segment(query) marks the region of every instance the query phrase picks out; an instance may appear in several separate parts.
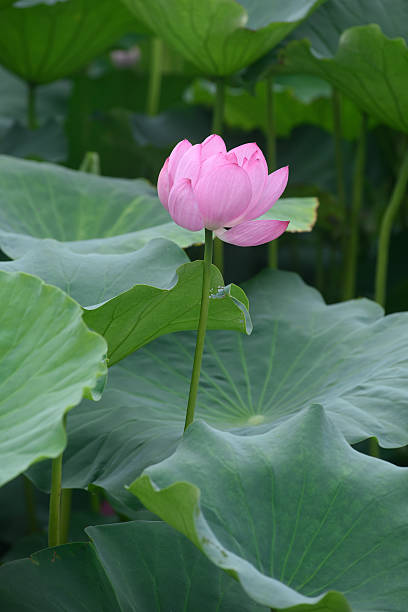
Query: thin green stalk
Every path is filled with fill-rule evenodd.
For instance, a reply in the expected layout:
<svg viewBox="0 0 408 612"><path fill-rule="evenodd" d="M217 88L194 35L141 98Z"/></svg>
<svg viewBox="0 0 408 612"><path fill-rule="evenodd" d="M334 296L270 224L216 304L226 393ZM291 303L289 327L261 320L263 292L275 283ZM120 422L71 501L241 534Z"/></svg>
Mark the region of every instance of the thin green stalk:
<svg viewBox="0 0 408 612"><path fill-rule="evenodd" d="M372 457L379 458L380 458L380 451L378 443L376 438L374 437L373 437L369 439L369 453Z"/></svg>
<svg viewBox="0 0 408 612"><path fill-rule="evenodd" d="M100 500L98 491L94 491L96 492L90 492L90 501L91 509L94 513L99 514L100 512Z"/></svg>
<svg viewBox="0 0 408 612"><path fill-rule="evenodd" d="M96 175L101 175L100 164L100 158L98 152L87 152L84 157L79 169L82 172L88 173Z"/></svg>
<svg viewBox="0 0 408 612"><path fill-rule="evenodd" d="M37 129L38 125L36 113L36 85L32 83L27 83L27 120L29 129L33 130Z"/></svg>
<svg viewBox="0 0 408 612"><path fill-rule="evenodd" d="M28 527L29 533L35 533L39 528L36 513L35 494L35 490L33 485L31 481L25 476L23 476L23 481L25 502L26 508Z"/></svg>
<svg viewBox="0 0 408 612"><path fill-rule="evenodd" d="M212 133L221 135L223 130L224 113L225 103L225 82L222 78L216 80L216 92L213 112ZM219 238L215 237L213 245L214 251L214 263L223 274L224 269L224 243Z"/></svg>
<svg viewBox="0 0 408 612"><path fill-rule="evenodd" d="M358 253L360 213L363 195L365 162L366 154L366 115L362 114L359 138L357 148L354 171L353 186L350 221L350 230L346 252L343 300L348 300L355 297L356 275Z"/></svg>
<svg viewBox="0 0 408 612"><path fill-rule="evenodd" d="M380 231L378 245L375 290L375 301L385 307L386 293L387 273L390 237L394 220L404 196L406 190L408 179L408 148L401 165L398 177L388 205L381 221Z"/></svg>
<svg viewBox="0 0 408 612"><path fill-rule="evenodd" d="M162 65L163 43L159 38L152 38L150 52L150 62L149 79L147 96L146 109L147 114L152 116L157 114L159 108L162 74Z"/></svg>
<svg viewBox="0 0 408 612"><path fill-rule="evenodd" d="M62 471L62 452L59 456L52 460L51 490L49 510L48 539L48 547L58 546L61 541L61 493Z"/></svg>
<svg viewBox="0 0 408 612"><path fill-rule="evenodd" d="M216 80L216 90L214 106L213 110L212 133L216 134L221 135L223 130L224 115L225 99L225 84L224 79L220 78Z"/></svg>
<svg viewBox="0 0 408 612"><path fill-rule="evenodd" d="M332 95L333 129L336 173L337 191L338 206L342 221L341 228L341 254L342 260L340 266L342 266L342 279L344 283L344 276L345 256L348 240L346 221L346 201L345 178L344 164L342 144L343 138L342 134L341 115L341 97L339 92L333 88Z"/></svg>
<svg viewBox="0 0 408 612"><path fill-rule="evenodd" d="M343 219L345 219L346 207L345 179L342 143L341 108L341 101L339 92L333 88L332 95L333 125L334 129L335 165L336 163L337 197L338 195L339 206L343 215Z"/></svg>
<svg viewBox="0 0 408 612"><path fill-rule="evenodd" d="M274 93L273 77L269 75L266 79L266 127L267 149L267 154L268 168L270 173L276 170L276 129L275 116ZM278 243L276 240L269 243L268 248L268 264L270 268L278 269Z"/></svg>
<svg viewBox="0 0 408 612"><path fill-rule="evenodd" d="M274 91L273 77L269 75L266 79L266 123L267 129L266 133L267 141L267 151L269 172L273 172L276 168L277 163L276 144L276 127L275 114Z"/></svg>
<svg viewBox="0 0 408 612"><path fill-rule="evenodd" d="M61 525L60 544L65 544L68 540L70 524L71 509L72 499L72 489L62 489L61 502Z"/></svg>
<svg viewBox="0 0 408 612"><path fill-rule="evenodd" d="M211 267L213 251L213 235L211 230L205 229L205 244L203 268L203 274L202 291L200 315L197 333L196 346L193 365L190 387L184 430L186 430L193 421L200 376L203 351L207 324L209 303L211 276Z"/></svg>
<svg viewBox="0 0 408 612"><path fill-rule="evenodd" d="M277 241L275 240L271 242L270 242L268 246L268 266L273 269L277 269L278 267L278 248Z"/></svg>
<svg viewBox="0 0 408 612"><path fill-rule="evenodd" d="M327 276L329 280L329 285L327 288L328 294L331 296L335 295L338 287L338 267L339 269L338 260L338 252L336 246L332 240L330 244L329 253L328 272Z"/></svg>

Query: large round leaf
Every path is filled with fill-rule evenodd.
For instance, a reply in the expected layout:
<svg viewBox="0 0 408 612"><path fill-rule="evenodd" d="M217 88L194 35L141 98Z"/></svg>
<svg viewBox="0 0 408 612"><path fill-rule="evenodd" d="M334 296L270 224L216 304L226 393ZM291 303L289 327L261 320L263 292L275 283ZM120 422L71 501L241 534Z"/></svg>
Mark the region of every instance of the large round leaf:
<svg viewBox="0 0 408 612"><path fill-rule="evenodd" d="M111 0L66 0L33 2L21 0L13 6L3 10L1 14L2 34L0 42L0 63L29 82L34 83L46 83L68 75L82 67L125 34L134 28L134 19L122 3Z"/></svg>
<svg viewBox="0 0 408 612"><path fill-rule="evenodd" d="M19 257L38 244L38 239L51 238L68 243L71 250L85 253L92 252L122 253L136 250L154 238L165 237L184 247L202 241L203 232L190 232L176 225L159 201L155 189L144 180L128 180L102 177L66 169L55 165L15 159L7 156L0 156L0 247L12 258Z"/></svg>
<svg viewBox="0 0 408 612"><path fill-rule="evenodd" d="M408 70L407 25L408 12L407 3L403 0L393 2L392 10L385 11L382 3L365 0L352 0L342 1L338 0L321 7L317 13L296 34L297 38L304 37L310 39L291 42L287 45L282 56L283 69L295 72L304 72L322 77L351 99L361 108L381 121L399 130L408 131L408 96L405 76ZM356 24L374 24L361 26Z"/></svg>
<svg viewBox="0 0 408 612"><path fill-rule="evenodd" d="M199 261L182 265L177 272L177 282L164 290L148 286L136 286L125 294L111 300L97 309L92 309L85 314L84 319L90 327L105 336L109 346L109 364L112 365L159 336L182 330L198 328L201 303L203 268L203 262ZM252 330L252 324L248 311L248 301L244 292L237 285L229 285L225 288L222 276L216 267L212 265L210 285L210 301L207 325L209 329L228 329L250 334Z"/></svg>
<svg viewBox="0 0 408 612"><path fill-rule="evenodd" d="M205 74L224 75L236 72L254 61L277 44L320 4L325 0L290 0L284 3L265 0L239 0L208 0L204 3L200 0L153 0L147 4L144 0L123 0L137 17Z"/></svg>
<svg viewBox="0 0 408 612"><path fill-rule="evenodd" d="M351 448L325 415L321 407L315 405L263 435L241 437L212 429L204 423L192 424L173 457L149 468L131 485L131 490L147 507L184 534L216 565L234 574L247 592L254 600L275 610L352 612L385 611L405 612L408 601L406 574L408 564L407 535L408 471L358 453Z"/></svg>
<svg viewBox="0 0 408 612"><path fill-rule="evenodd" d="M332 58L336 53L342 33L353 27L373 24L377 24L388 38L403 37L408 43L408 31L407 27L408 7L405 0L392 0L392 10L384 10L383 0L330 0L318 8L308 19L303 21L287 38L287 42L294 40L300 41L306 39L310 41L313 54L321 58ZM275 71L279 69L274 52L270 52L249 68L244 75L244 79L251 83L260 78L264 77L270 70Z"/></svg>
<svg viewBox="0 0 408 612"><path fill-rule="evenodd" d="M267 428L313 402L322 403L349 441L353 443L375 435L384 447L397 447L408 443L408 396L404 379L407 375L408 327L408 313L402 313L386 316L376 303L363 299L327 306L317 291L305 285L296 274L277 271L265 271L244 286L250 301L254 331L249 338L222 331L208 334L203 362L202 379L198 398L199 414L213 425L223 428L241 428L248 433L256 425ZM160 380L162 389L167 389L169 414L173 424L176 413L183 413L184 403L177 399L186 397L191 359L194 349L194 335L184 334L161 339L135 356L125 365L143 378L143 396L147 393L149 402L137 394L142 382L130 382L126 385L134 397L127 405L140 406L146 419L148 409L154 414L159 408L159 391L154 392L154 379ZM123 370L116 375L126 384ZM113 378L113 386L119 387Z"/></svg>
<svg viewBox="0 0 408 612"><path fill-rule="evenodd" d="M247 435L267 430L314 402L321 403L351 443L376 435L383 447L396 447L408 443L408 396L407 389L408 313L385 316L377 304L364 299L327 306L316 290L306 286L295 274L278 271L266 271L246 285L254 328L251 337L224 331L207 333L196 415L215 427ZM90 483L106 489L116 505L132 506L125 488L133 474L169 455L175 448L183 430L196 334L181 333L163 337L111 368L107 387L99 406L87 401L68 416L69 443L64 456L64 478L66 487L85 487ZM39 488L47 489L49 476L43 464L30 472ZM83 425L92 422L92 429Z"/></svg>
<svg viewBox="0 0 408 612"><path fill-rule="evenodd" d="M148 182L141 179L132 180L102 177L66 169L55 165L15 159L7 156L0 156L0 247L12 258L21 257L40 243L45 238L51 238L66 243L70 250L80 253L128 253L137 250L154 238L166 238L184 248L203 241L204 231L190 232L175 224L157 198L157 192ZM312 198L298 198L279 201L265 217L291 221L289 231L309 231L316 218L317 199Z"/></svg>
<svg viewBox="0 0 408 612"><path fill-rule="evenodd" d="M54 612L58 610L78 610L79 602L82 609L103 612L161 612L169 610L192 612L266 612L265 608L250 600L242 589L233 579L210 563L188 540L162 522L136 521L112 526L89 527L86 531L92 539L92 543L71 544L34 553L31 558L4 565L0 568L0 602L8 612Z"/></svg>
<svg viewBox="0 0 408 612"><path fill-rule="evenodd" d="M60 287L86 308L84 319L88 326L105 337L108 344L108 362L112 365L148 342L161 335L180 330L197 329L201 302L202 280L202 262L198 261L191 263L183 251L172 242L160 239L152 240L141 249L132 253L113 255L91 254L77 254L55 241L44 239L37 247L18 260L0 263L0 269L22 271L37 275L47 282ZM213 266L211 284L212 298L210 302L208 328L213 329L231 329L250 334L252 327L248 311L248 301L243 291L235 285L224 286L223 278L217 268Z"/></svg>
<svg viewBox="0 0 408 612"><path fill-rule="evenodd" d="M300 40L306 38L310 41L316 55L323 57L331 57L336 53L341 35L345 30L355 26L377 24L388 38L403 37L408 43L408 29L407 25L408 15L408 6L405 0L392 0L392 10L384 10L384 3L380 0L331 0L321 6L291 34L290 38Z"/></svg>
<svg viewBox="0 0 408 612"><path fill-rule="evenodd" d="M0 297L2 322L0 333L0 419L1 423L0 446L0 485L15 477L34 462L46 457L56 457L63 449L66 443L63 416L68 410L80 402L84 394L88 396L106 370L104 358L107 349L105 341L98 335L88 330L82 320L80 307L59 289L44 284L37 278L25 274L7 273L1 271L0 276Z"/></svg>
<svg viewBox="0 0 408 612"><path fill-rule="evenodd" d="M20 271L41 277L45 282L59 287L85 308L94 309L124 293L136 285L147 285L161 289L168 289L176 285L178 268L189 261L184 251L168 240L160 239L153 240L137 251L117 255L109 254L81 254L72 251L62 243L49 239L43 239L35 248L14 261L0 262L0 269L8 271Z"/></svg>

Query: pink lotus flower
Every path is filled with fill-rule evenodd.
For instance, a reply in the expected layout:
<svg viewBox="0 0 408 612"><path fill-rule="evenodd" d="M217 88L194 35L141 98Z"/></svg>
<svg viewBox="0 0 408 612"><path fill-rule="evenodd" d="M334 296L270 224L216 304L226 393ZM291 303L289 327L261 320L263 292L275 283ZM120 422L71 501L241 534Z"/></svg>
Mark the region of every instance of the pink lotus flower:
<svg viewBox="0 0 408 612"><path fill-rule="evenodd" d="M220 136L212 134L200 144L192 145L187 139L179 142L166 160L158 179L158 195L161 202L176 223L182 227L192 231L197 231L206 228L213 231L222 241L241 246L256 246L273 240L282 234L287 228L289 221L266 220L255 220L269 210L282 194L286 186L288 178L288 166L281 168L269 175L265 158L256 143L243 144L227 152L224 141Z"/></svg>

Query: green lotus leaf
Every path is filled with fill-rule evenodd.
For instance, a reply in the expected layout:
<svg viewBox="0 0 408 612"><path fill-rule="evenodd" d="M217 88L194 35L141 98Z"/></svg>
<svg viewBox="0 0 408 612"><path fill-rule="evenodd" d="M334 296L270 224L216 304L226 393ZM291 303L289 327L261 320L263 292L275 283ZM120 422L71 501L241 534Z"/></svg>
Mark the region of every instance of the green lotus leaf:
<svg viewBox="0 0 408 612"><path fill-rule="evenodd" d="M383 447L399 447L408 443L408 398L406 382L407 372L408 313L385 316L378 305L367 300L358 300L327 306L317 291L305 285L296 274L279 271L265 271L244 286L250 302L254 330L249 337L227 331L207 332L196 415L218 429L246 435L267 431L313 403L321 403L350 443L376 436ZM178 333L158 339L110 369L110 376L103 396L98 405L86 401L69 415L67 425L69 442L64 455L64 487L85 488L90 484L105 489L113 504L129 515L135 507L124 487L146 467L161 460L173 452L183 431L195 341L195 333ZM31 468L30 476L39 488L47 490L50 480L46 464ZM92 428L84 427L89 422L94 423Z"/></svg>
<svg viewBox="0 0 408 612"><path fill-rule="evenodd" d="M12 258L20 257L38 245L39 239L50 238L63 242L72 250L84 253L121 253L135 251L154 238L166 238L183 247L202 242L204 232L190 232L176 225L158 200L156 190L143 179L131 180L102 177L66 169L55 165L16 159L0 155L0 247Z"/></svg>
<svg viewBox="0 0 408 612"><path fill-rule="evenodd" d="M306 38L310 41L315 54L324 57L331 57L335 55L338 47L340 37L343 32L351 27L377 24L388 38L403 37L408 43L408 30L407 26L408 12L408 6L405 0L393 0L392 10L384 10L383 2L372 2L372 0L331 0L318 8L309 19L303 21L297 29L288 37L299 40Z"/></svg>
<svg viewBox="0 0 408 612"><path fill-rule="evenodd" d="M360 612L393 610L403 612L407 604L406 569L408 565L407 534L408 470L361 454L351 448L320 406L311 406L265 434L243 437L213 429L201 421L190 427L173 456L149 468L129 487L144 505L186 536L217 566L236 576L244 590L257 602L280 611L307 611Z"/></svg>
<svg viewBox="0 0 408 612"><path fill-rule="evenodd" d="M288 137L294 128L304 124L315 125L324 129L329 132L333 132L333 115L330 84L317 77L303 74L289 75L276 75L274 79L274 107L276 134L281 137ZM225 97L225 121L227 125L249 131L256 129L261 129L266 132L268 128L268 121L267 86L265 80L261 80L254 85L253 92L239 87L227 87ZM347 99L343 99L341 108L342 135L348 140L356 139L360 133L361 114L353 103ZM188 99L190 103L213 106L215 98L215 88L212 83L199 78L188 91ZM370 120L370 127L374 123Z"/></svg>
<svg viewBox="0 0 408 612"><path fill-rule="evenodd" d="M153 0L148 4L142 0L124 0L131 11L154 32L205 74L218 75L232 74L250 64L276 45L318 6L323 0L293 0L283 3L271 2L267 0L239 0L208 0L204 3L198 0Z"/></svg>
<svg viewBox="0 0 408 612"><path fill-rule="evenodd" d="M78 610L78 601L83 609L105 612L122 612L126 610L136 610L140 612L161 612L168 610L191 612L266 612L266 608L251 601L236 581L213 565L185 538L162 522L135 521L121 524L90 527L86 530L91 539L92 543L77 543L43 550L34 554L30 558L6 564L0 568L0 601L8 612L53 612L57 609Z"/></svg>
<svg viewBox="0 0 408 612"><path fill-rule="evenodd" d="M58 286L69 294L85 308L84 320L88 326L105 337L108 344L108 363L112 365L140 347L161 335L180 330L197 329L201 301L202 279L202 261L190 263L183 251L172 242L156 238L136 252L115 255L85 254L75 253L57 241L43 240L37 247L18 260L0 263L0 269L29 272L38 276L48 283ZM212 297L210 302L208 328L213 329L231 329L251 334L252 326L248 311L248 301L243 291L235 285L224 286L223 278L217 268L213 265L211 285Z"/></svg>
<svg viewBox="0 0 408 612"><path fill-rule="evenodd" d="M0 116L4 122L7 120L11 123L12 120L18 121L19 124L26 125L27 121L27 84L22 80L1 67L0 68ZM67 112L68 108L68 101L71 91L71 82L67 80L60 80L60 81L38 87L36 91L36 114L38 122L40 126L50 121L62 120Z"/></svg>
<svg viewBox="0 0 408 612"><path fill-rule="evenodd" d="M7 8L1 12L2 34L0 45L0 63L8 69L31 83L47 83L71 74L82 67L135 27L135 20L123 4L109 0L80 0L36 2L22 0Z"/></svg>
<svg viewBox="0 0 408 612"><path fill-rule="evenodd" d="M12 479L34 462L47 457L56 457L61 453L66 443L65 430L62 422L65 413L80 402L84 395L89 396L106 374L105 354L107 349L105 341L98 335L88 330L83 322L79 305L60 290L45 284L35 277L20 273L8 273L0 271L0 297L2 323L0 333L0 369L2 374L0 389L0 417L1 423L0 446L0 485Z"/></svg>
<svg viewBox="0 0 408 612"><path fill-rule="evenodd" d="M336 53L332 56L323 55L312 47L310 42L306 40L290 42L284 50L282 57L283 69L293 72L305 72L325 79L348 97L359 107L382 122L402 131L408 132L408 94L405 77L408 67L408 50L406 41L402 38L387 38L377 24L363 26L355 26L344 31L340 38Z"/></svg>
<svg viewBox="0 0 408 612"><path fill-rule="evenodd" d="M94 309L125 293L137 285L150 286L159 289L170 289L177 283L177 269L190 261L184 251L168 240L160 239L153 240L137 251L118 255L104 254L80 254L72 251L62 243L49 239L44 239L32 250L14 261L0 262L0 269L7 271L20 271L41 277L47 283L57 286L79 303L83 308Z"/></svg>
<svg viewBox="0 0 408 612"><path fill-rule="evenodd" d="M317 220L317 211L319 203L318 199L313 197L304 197L300 198L285 198L278 200L274 206L265 214L260 218L263 219L290 220L287 231L292 233L297 232L308 232L312 230Z"/></svg>
<svg viewBox="0 0 408 612"><path fill-rule="evenodd" d="M204 231L190 232L175 224L157 198L157 191L143 179L133 180L102 177L66 169L55 165L16 159L0 155L0 247L10 258L19 258L42 243L44 238L52 238L64 243L70 250L79 253L121 254L136 251L155 238L165 238L184 248L203 241ZM265 218L291 219L290 231L309 231L316 215L317 201L313 198L280 200Z"/></svg>
<svg viewBox="0 0 408 612"><path fill-rule="evenodd" d="M13 4L16 0L0 0L0 9L2 9L7 8Z"/></svg>
<svg viewBox="0 0 408 612"><path fill-rule="evenodd" d="M4 131L0 129L0 152L5 154L23 158L28 157L33 157L37 159L42 159L54 162L63 161L67 159L67 146L64 127L62 122L50 120L35 130L34 132L27 128L16 122L11 123Z"/></svg>
<svg viewBox="0 0 408 612"><path fill-rule="evenodd" d="M157 289L153 287L135 287L123 295L111 300L99 308L88 311L84 316L86 323L93 329L100 332L106 338L109 348L109 364L112 365L159 336L173 332L189 329L195 330L198 326L201 301L202 281L202 261L182 265L177 272L177 284L167 289ZM230 329L250 334L252 330L252 324L248 311L248 301L242 289L235 285L224 286L222 275L216 267L212 265L209 314L207 324L209 329Z"/></svg>
<svg viewBox="0 0 408 612"><path fill-rule="evenodd" d="M318 292L304 284L294 273L267 270L244 286L250 302L254 331L249 338L222 331L208 334L203 360L202 381L198 398L198 414L212 425L221 428L241 428L245 433L268 429L282 419L315 402L323 405L351 444L375 435L383 447L394 448L408 443L408 397L404 381L407 366L408 313L399 313L384 317L382 309L374 302L362 299L327 306ZM190 360L194 350L194 336L188 333L161 339L126 362L126 367L135 373L126 386L125 372L118 373L118 381L128 388L128 405L142 411L146 419L148 406L153 413L159 409L159 393L166 389L168 396L168 407L173 427L176 413L182 419L185 404L178 399L187 397ZM160 380L161 388L154 391L154 380ZM143 377L143 395L137 397ZM112 384L119 389L113 373Z"/></svg>
<svg viewBox="0 0 408 612"><path fill-rule="evenodd" d="M54 612L57 606L67 609L76 610L79 604L86 609L104 612L119 612L120 608L112 586L99 562L92 545L85 543L68 544L58 549L45 549L33 555L28 559L17 560L3 565L0 569L0 600L4 607L11 612L21 611ZM22 580L24 585L22 589Z"/></svg>
<svg viewBox="0 0 408 612"><path fill-rule="evenodd" d="M406 25L408 17L408 6L404 0L393 0L392 10L384 10L383 2L374 2L370 0L330 0L330 2L323 3L308 19L303 21L286 39L286 44L294 39L298 41L306 39L310 42L313 55L320 58L333 58L338 49L341 35L347 30L353 27L377 24L385 36L389 38L403 37L408 43L408 30ZM279 73L281 68L281 63L277 61L276 52L272 51L268 53L248 68L242 75L243 80L249 85L253 85L257 80L262 79L270 72ZM296 76L304 75L304 71L296 72Z"/></svg>

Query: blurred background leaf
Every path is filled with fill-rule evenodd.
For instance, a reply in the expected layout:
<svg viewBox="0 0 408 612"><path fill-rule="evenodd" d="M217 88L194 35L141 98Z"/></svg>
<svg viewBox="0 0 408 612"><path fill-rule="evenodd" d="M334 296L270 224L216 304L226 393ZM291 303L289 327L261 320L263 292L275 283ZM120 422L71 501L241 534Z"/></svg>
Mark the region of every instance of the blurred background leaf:
<svg viewBox="0 0 408 612"><path fill-rule="evenodd" d="M1 11L2 35L0 45L0 63L32 84L45 83L67 76L85 65L102 52L135 25L134 20L123 4L117 1L113 12L111 0L89 0L85 3L80 0L33 0L21 0L12 6Z"/></svg>

